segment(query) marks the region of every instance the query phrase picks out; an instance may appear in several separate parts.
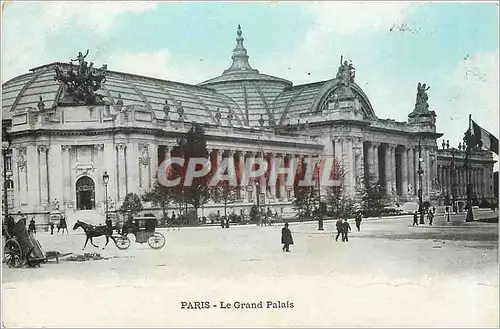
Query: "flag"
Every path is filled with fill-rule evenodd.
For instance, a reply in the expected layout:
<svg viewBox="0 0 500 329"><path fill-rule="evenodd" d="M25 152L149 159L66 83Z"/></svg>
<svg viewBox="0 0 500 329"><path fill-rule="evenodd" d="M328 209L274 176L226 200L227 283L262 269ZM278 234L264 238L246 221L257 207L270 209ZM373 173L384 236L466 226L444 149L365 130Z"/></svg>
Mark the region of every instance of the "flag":
<svg viewBox="0 0 500 329"><path fill-rule="evenodd" d="M498 147L499 149L498 139L492 134L478 125L478 124L471 120L472 124L472 130L474 138L475 143L476 143L482 148L493 152L498 155Z"/></svg>

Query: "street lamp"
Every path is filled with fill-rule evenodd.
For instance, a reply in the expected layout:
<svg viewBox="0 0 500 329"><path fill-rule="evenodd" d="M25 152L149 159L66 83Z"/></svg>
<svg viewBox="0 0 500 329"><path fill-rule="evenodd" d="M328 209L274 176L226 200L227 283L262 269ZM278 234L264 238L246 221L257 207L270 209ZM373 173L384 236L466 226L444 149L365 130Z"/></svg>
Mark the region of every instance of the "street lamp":
<svg viewBox="0 0 500 329"><path fill-rule="evenodd" d="M320 175L320 165L318 162L316 165L318 188L318 196L319 210L318 229L319 231L323 231L324 230L323 223L323 209L321 199L321 194Z"/></svg>
<svg viewBox="0 0 500 329"><path fill-rule="evenodd" d="M468 175L467 190L467 207L466 222L473 222L474 218L472 210L472 171L470 167L470 161L471 151L472 145L471 138L470 136L466 142L466 154L464 162L464 170L467 171Z"/></svg>
<svg viewBox="0 0 500 329"><path fill-rule="evenodd" d="M2 130L2 148L3 162L4 160L3 167L3 175L4 187L3 191L4 201L4 207L5 217L3 218L7 218L9 212L8 207L8 203L7 190L8 186L7 179L7 156L10 151L11 142L11 138L9 134L7 132L5 127L3 127Z"/></svg>
<svg viewBox="0 0 500 329"><path fill-rule="evenodd" d="M451 186L452 200L451 209L454 213L455 212L456 198L456 193L455 188L456 190L455 183L455 169L456 171L455 164L455 150L453 147L451 150L452 157L451 164ZM450 212L452 211L448 211L447 218L447 222L450 222Z"/></svg>
<svg viewBox="0 0 500 329"><path fill-rule="evenodd" d="M256 189L256 193L257 199L256 197L257 207L257 225L259 225L260 219L260 211L261 213L260 206L260 183L257 179L255 182Z"/></svg>
<svg viewBox="0 0 500 329"><path fill-rule="evenodd" d="M103 175L103 180L105 187L105 214L106 222L108 219L108 195L107 191L109 179L109 176L106 170Z"/></svg>
<svg viewBox="0 0 500 329"><path fill-rule="evenodd" d="M423 160L421 152L421 141L419 137L419 153L418 170L417 172L419 176L419 187L418 191L419 203L419 208L420 220L419 224L425 224L424 220L423 207L422 183L422 176L424 172L422 168L422 164Z"/></svg>

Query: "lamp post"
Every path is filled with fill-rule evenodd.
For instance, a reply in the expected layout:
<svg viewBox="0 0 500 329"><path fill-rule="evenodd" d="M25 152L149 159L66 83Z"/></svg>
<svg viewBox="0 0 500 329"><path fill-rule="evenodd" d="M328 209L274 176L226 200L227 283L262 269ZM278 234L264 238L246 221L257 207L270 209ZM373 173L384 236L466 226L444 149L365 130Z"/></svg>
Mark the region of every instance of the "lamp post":
<svg viewBox="0 0 500 329"><path fill-rule="evenodd" d="M106 170L103 175L103 180L105 187L105 217L107 221L108 219L108 195L107 191L109 179L109 176Z"/></svg>
<svg viewBox="0 0 500 329"><path fill-rule="evenodd" d="M471 176L472 171L470 167L470 162L471 148L471 142L469 141L467 142L466 151L466 156L464 162L464 170L466 170L468 174L467 175L468 182L467 183L467 207L466 222L470 222L474 221L474 218L472 210L472 174Z"/></svg>
<svg viewBox="0 0 500 329"><path fill-rule="evenodd" d="M256 189L256 193L257 199L256 197L257 207L257 225L260 225L260 189L260 183L257 179L255 182Z"/></svg>
<svg viewBox="0 0 500 329"><path fill-rule="evenodd" d="M323 206L321 200L321 193L320 174L320 165L318 162L316 165L317 176L318 188L318 197L319 209L318 228L319 231L323 231L324 229L323 223L324 225L323 216Z"/></svg>
<svg viewBox="0 0 500 329"><path fill-rule="evenodd" d="M451 166L451 187L452 201L451 208L450 210L455 211L456 198L455 183L455 169L456 171L455 164L455 149L451 147L451 151L452 157L450 168ZM452 211L449 211L447 215L447 222L450 222L450 212Z"/></svg>
<svg viewBox="0 0 500 329"><path fill-rule="evenodd" d="M424 172L422 168L422 164L423 160L421 150L421 141L419 137L419 154L418 169L417 173L419 176L419 187L418 191L419 203L419 209L420 219L419 224L425 224L424 220L423 205L422 180L422 176Z"/></svg>
<svg viewBox="0 0 500 329"><path fill-rule="evenodd" d="M2 144L3 166L3 190L4 214L6 219L9 213L8 206L8 201L7 190L8 186L7 181L7 156L10 151L11 142L11 138L9 134L7 132L5 127L3 127L2 132Z"/></svg>

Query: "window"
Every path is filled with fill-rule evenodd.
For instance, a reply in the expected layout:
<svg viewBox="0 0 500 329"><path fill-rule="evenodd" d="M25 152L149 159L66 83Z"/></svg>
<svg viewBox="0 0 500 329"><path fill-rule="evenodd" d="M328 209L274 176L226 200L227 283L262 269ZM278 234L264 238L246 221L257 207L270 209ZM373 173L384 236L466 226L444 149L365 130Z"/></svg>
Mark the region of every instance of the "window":
<svg viewBox="0 0 500 329"><path fill-rule="evenodd" d="M253 191L248 191L247 193L248 197L248 201L251 202L253 201Z"/></svg>
<svg viewBox="0 0 500 329"><path fill-rule="evenodd" d="M13 181L11 180L7 180L6 183L6 189L13 189L14 187Z"/></svg>

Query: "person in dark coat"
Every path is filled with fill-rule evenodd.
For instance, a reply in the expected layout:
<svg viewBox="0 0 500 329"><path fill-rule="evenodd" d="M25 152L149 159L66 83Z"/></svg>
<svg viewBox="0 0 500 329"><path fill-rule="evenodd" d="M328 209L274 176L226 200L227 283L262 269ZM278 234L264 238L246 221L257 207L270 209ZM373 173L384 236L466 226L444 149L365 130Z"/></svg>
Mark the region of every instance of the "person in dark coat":
<svg viewBox="0 0 500 329"><path fill-rule="evenodd" d="M357 216L356 214L355 222L357 230L360 231L360 225L362 220L362 216L361 212L358 212Z"/></svg>
<svg viewBox="0 0 500 329"><path fill-rule="evenodd" d="M28 231L29 233L33 233L36 234L36 228L34 219L31 219L28 226Z"/></svg>
<svg viewBox="0 0 500 329"><path fill-rule="evenodd" d="M342 233L342 219L338 219L336 223L336 227L337 233L335 240L337 242L339 237Z"/></svg>
<svg viewBox="0 0 500 329"><path fill-rule="evenodd" d="M53 235L55 225L54 222L51 221L50 224L51 235Z"/></svg>
<svg viewBox="0 0 500 329"><path fill-rule="evenodd" d="M434 215L434 213L433 212L429 212L428 217L429 225L432 226Z"/></svg>
<svg viewBox="0 0 500 329"><path fill-rule="evenodd" d="M413 226L417 225L418 227L418 216L416 210L413 215L413 223L412 227Z"/></svg>
<svg viewBox="0 0 500 329"><path fill-rule="evenodd" d="M348 232L351 231L351 228L349 223L348 223L347 219L344 219L344 222L342 224L342 242L348 242Z"/></svg>
<svg viewBox="0 0 500 329"><path fill-rule="evenodd" d="M287 223L285 223L285 225L282 229L281 243L283 244L283 248L282 248L284 252L289 252L289 246L294 244L292 235L290 229L288 228L289 224Z"/></svg>

